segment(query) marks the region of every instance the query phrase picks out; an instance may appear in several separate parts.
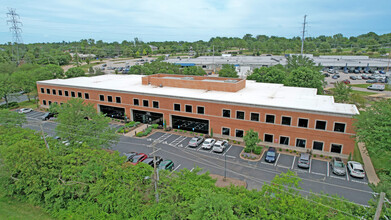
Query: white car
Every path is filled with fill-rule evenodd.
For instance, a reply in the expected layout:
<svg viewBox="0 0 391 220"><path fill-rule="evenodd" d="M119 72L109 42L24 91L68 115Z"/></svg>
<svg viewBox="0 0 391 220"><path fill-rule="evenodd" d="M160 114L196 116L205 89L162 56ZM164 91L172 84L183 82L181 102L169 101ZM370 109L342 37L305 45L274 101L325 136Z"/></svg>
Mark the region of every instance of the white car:
<svg viewBox="0 0 391 220"><path fill-rule="evenodd" d="M348 161L347 163L347 167L350 175L354 177L360 178L364 178L365 176L365 172L363 166L358 162L352 161Z"/></svg>
<svg viewBox="0 0 391 220"><path fill-rule="evenodd" d="M228 146L228 142L225 140L221 140L223 141L218 141L213 145L213 149L211 149L215 152L222 153Z"/></svg>
<svg viewBox="0 0 391 220"><path fill-rule="evenodd" d="M18 112L21 113L28 113L32 111L32 109L30 108L22 108L21 110L20 108Z"/></svg>
<svg viewBox="0 0 391 220"><path fill-rule="evenodd" d="M216 140L212 138L209 138L207 139L203 142L202 147L203 149L207 149L207 150L211 149L214 144L215 144Z"/></svg>

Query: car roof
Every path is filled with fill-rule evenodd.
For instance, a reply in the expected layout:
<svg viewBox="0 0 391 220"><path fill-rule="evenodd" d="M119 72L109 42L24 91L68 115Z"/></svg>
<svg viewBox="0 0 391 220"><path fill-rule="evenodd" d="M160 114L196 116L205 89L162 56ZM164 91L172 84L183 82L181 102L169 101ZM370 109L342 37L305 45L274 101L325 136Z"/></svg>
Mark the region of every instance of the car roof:
<svg viewBox="0 0 391 220"><path fill-rule="evenodd" d="M308 153L303 153L300 155L300 159L307 159L308 160L310 156Z"/></svg>
<svg viewBox="0 0 391 220"><path fill-rule="evenodd" d="M170 160L165 160L161 162L160 165L166 165L170 163L172 163L172 161Z"/></svg>
<svg viewBox="0 0 391 220"><path fill-rule="evenodd" d="M208 138L204 141L212 141L216 139L210 138Z"/></svg>
<svg viewBox="0 0 391 220"><path fill-rule="evenodd" d="M359 162L353 161L349 161L348 163L352 164L354 170L355 169L357 168L358 169L363 169L363 167Z"/></svg>
<svg viewBox="0 0 391 220"><path fill-rule="evenodd" d="M334 160L340 162L342 162L342 159L338 157L335 157Z"/></svg>

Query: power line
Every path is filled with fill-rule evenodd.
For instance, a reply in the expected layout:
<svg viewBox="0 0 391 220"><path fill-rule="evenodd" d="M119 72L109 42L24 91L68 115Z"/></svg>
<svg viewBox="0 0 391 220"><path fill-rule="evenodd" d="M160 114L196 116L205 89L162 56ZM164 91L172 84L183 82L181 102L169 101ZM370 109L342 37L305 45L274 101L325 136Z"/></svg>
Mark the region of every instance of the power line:
<svg viewBox="0 0 391 220"><path fill-rule="evenodd" d="M304 15L304 21L303 25L302 38L301 51L301 55L303 55L304 43L305 28L306 24L306 19L307 15Z"/></svg>
<svg viewBox="0 0 391 220"><path fill-rule="evenodd" d="M18 45L21 44L22 44L22 39L21 34L22 30L20 26L22 26L22 23L19 21L20 17L16 12L16 10L12 8L8 8L9 12L8 11L7 16L9 19L7 20L7 24L10 24L11 27L9 28L12 33L13 43L12 51L16 50L16 59L18 65L19 63L19 52Z"/></svg>

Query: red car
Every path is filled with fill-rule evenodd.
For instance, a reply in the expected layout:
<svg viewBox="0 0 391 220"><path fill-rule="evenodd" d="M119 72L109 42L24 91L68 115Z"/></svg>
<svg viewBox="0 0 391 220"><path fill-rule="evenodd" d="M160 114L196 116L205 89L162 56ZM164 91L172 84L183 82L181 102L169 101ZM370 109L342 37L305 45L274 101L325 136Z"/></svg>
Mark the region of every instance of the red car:
<svg viewBox="0 0 391 220"><path fill-rule="evenodd" d="M132 159L130 161L132 165L136 165L141 162L147 158L147 155L143 153L140 153L132 157Z"/></svg>
<svg viewBox="0 0 391 220"><path fill-rule="evenodd" d="M350 84L350 81L346 79L346 80L341 81L346 84Z"/></svg>

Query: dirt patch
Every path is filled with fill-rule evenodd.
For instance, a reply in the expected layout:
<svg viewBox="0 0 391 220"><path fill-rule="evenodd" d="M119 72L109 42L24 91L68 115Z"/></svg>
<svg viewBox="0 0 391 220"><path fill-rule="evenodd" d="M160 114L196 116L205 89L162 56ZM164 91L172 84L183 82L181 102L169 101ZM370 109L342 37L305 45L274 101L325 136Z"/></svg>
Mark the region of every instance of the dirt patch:
<svg viewBox="0 0 391 220"><path fill-rule="evenodd" d="M224 176L213 174L208 175L212 178L217 180L215 184L215 186L220 187L229 187L231 184L237 186L242 186L246 188L247 187L247 183L244 181L237 179L232 178L228 178L228 176L224 181Z"/></svg>

